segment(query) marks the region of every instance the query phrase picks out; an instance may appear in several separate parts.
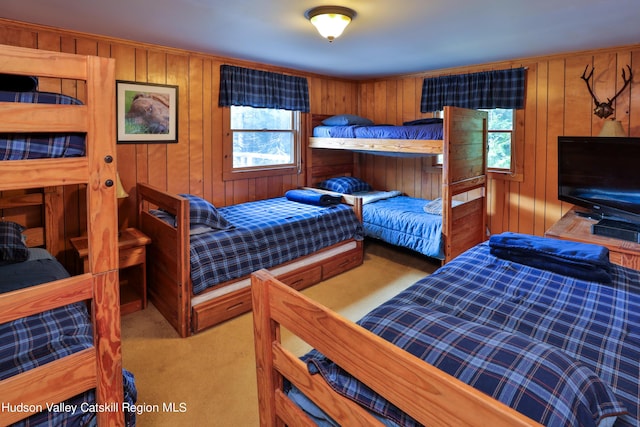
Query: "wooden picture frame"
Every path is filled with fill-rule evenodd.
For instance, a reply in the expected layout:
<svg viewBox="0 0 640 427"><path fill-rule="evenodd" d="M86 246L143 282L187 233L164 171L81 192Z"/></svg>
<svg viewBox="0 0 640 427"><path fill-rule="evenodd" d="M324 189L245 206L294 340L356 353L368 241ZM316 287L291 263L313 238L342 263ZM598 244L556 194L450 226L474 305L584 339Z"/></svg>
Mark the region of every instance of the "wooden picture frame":
<svg viewBox="0 0 640 427"><path fill-rule="evenodd" d="M129 81L116 81L116 109L117 143L178 143L178 86L148 83L141 83Z"/></svg>

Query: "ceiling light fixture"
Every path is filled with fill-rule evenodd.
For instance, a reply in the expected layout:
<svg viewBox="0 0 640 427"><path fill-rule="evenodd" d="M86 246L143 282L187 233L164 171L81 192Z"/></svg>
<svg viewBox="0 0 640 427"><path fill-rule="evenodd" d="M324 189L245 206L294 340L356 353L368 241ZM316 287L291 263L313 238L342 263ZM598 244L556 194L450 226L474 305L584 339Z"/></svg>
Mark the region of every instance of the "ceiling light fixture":
<svg viewBox="0 0 640 427"><path fill-rule="evenodd" d="M306 11L304 15L317 29L320 34L331 42L336 38L340 36L344 30L356 15L356 12L349 8L338 6L319 6Z"/></svg>

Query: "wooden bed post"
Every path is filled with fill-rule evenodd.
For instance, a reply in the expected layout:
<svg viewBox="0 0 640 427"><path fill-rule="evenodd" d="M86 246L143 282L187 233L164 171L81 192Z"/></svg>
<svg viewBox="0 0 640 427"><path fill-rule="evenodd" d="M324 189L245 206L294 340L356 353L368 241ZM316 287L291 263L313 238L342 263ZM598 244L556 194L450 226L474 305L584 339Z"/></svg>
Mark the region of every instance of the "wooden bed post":
<svg viewBox="0 0 640 427"><path fill-rule="evenodd" d="M123 386L121 349L117 235L118 231L116 188L115 182L117 172L115 142L116 138L114 126L115 120L115 61L109 58L87 57L87 80L94 83L87 86L87 103L94 107L94 114L89 115L87 138L87 159L91 173L87 187L87 202L90 270L93 275L93 293L92 308L94 328L94 344L97 350L97 380L96 395L97 403L106 405L123 402ZM119 404L118 410L98 412L98 424L103 425L115 426L124 425L123 405Z"/></svg>
<svg viewBox="0 0 640 427"><path fill-rule="evenodd" d="M260 422L261 426L285 425L276 417L276 401L275 396L276 390L282 390L282 377L272 368L273 362L272 342L280 342L280 330L279 325L272 321L269 311L269 283L270 275L264 270L260 270L251 275L254 331L254 342L256 349L256 363Z"/></svg>
<svg viewBox="0 0 640 427"><path fill-rule="evenodd" d="M50 253L62 262L62 258L61 254L64 249L64 231L60 229L60 222L64 212L63 187L61 186L44 187L44 217L45 239L45 246Z"/></svg>
<svg viewBox="0 0 640 427"><path fill-rule="evenodd" d="M444 254L446 263L469 248L486 240L486 192L487 178L486 174L487 138L487 112L445 106L444 111L444 122L443 171L442 182L443 220L442 229L445 243ZM466 195L472 199L453 209L452 200L455 195Z"/></svg>

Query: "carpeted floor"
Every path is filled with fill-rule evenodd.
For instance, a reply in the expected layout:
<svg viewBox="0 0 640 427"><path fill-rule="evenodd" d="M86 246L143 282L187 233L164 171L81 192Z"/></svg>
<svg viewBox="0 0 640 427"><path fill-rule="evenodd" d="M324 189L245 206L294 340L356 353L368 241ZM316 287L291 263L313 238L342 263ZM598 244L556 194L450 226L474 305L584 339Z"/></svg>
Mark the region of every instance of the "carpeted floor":
<svg viewBox="0 0 640 427"><path fill-rule="evenodd" d="M192 426L249 427L259 425L254 357L252 319L249 313L188 338L181 338L150 303L147 309L122 317L122 343L124 367L134 373L138 390L138 426ZM366 241L364 265L302 291L308 296L352 320L357 320L371 309L437 268L439 263L409 252ZM302 355L309 349L306 345L283 332L283 341L294 353Z"/></svg>

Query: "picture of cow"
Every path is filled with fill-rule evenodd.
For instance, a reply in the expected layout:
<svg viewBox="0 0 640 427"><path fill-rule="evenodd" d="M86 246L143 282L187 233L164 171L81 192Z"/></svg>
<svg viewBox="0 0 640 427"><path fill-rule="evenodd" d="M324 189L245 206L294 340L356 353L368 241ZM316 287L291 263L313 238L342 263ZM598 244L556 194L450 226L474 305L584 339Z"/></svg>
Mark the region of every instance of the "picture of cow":
<svg viewBox="0 0 640 427"><path fill-rule="evenodd" d="M127 92L127 100L131 95L131 102L126 113L126 134L169 134L170 113L169 95L161 93L140 92L134 93Z"/></svg>

